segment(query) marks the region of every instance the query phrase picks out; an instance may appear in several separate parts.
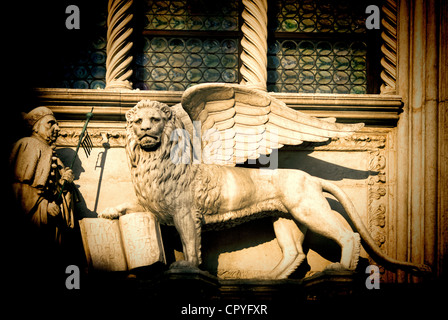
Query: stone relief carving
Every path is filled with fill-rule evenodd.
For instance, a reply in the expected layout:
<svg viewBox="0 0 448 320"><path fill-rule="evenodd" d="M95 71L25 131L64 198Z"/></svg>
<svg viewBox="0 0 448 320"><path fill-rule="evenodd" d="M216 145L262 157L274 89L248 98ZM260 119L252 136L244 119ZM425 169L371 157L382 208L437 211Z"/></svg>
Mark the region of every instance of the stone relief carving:
<svg viewBox="0 0 448 320"><path fill-rule="evenodd" d="M333 264L327 268L355 270L358 261L361 235L378 260L394 267L415 271L429 271L427 266L398 261L387 256L381 251L358 215L354 206L344 192L332 183L309 175L299 170L278 169L274 170L233 167L237 163L267 155L286 144L297 145L305 141L325 141L329 138L348 136L361 128L363 124L345 125L335 123L335 119L318 119L290 109L283 103L263 92L238 85L204 84L187 89L182 99L182 107L170 108L162 103L143 100L127 113L126 149L138 203L129 203L107 209L99 215L104 218L116 218L129 212L142 211L152 212L161 223L174 225L180 235L186 260L174 262L172 268L197 268L201 261L201 231L229 226L264 216L274 216L274 230L283 254L282 259L272 271L262 276L266 278L286 278L305 258L301 245L307 228L336 241L341 247L341 261ZM332 193L343 206L360 234L356 233L340 224L323 195L323 190ZM191 130L198 127L203 137L199 154L187 148ZM381 188L374 186L380 197L382 193ZM182 154L182 150L190 150L189 154Z"/></svg>
<svg viewBox="0 0 448 320"><path fill-rule="evenodd" d="M103 147L103 143L108 143L110 147L124 147L125 143L125 130L113 130L101 128L89 128L89 133L92 143L94 147ZM76 146L81 132L81 128L66 128L61 130L58 140L58 146L64 146L71 147Z"/></svg>
<svg viewBox="0 0 448 320"><path fill-rule="evenodd" d="M387 191L384 185L386 181L385 169L386 165L386 158L383 154L383 150L379 149L370 152L371 158L369 164L369 170L377 173L374 175L369 177L368 186L369 193L368 200L368 213L369 229L378 246L381 247L386 241L385 223L386 213L386 207L385 198Z"/></svg>
<svg viewBox="0 0 448 320"><path fill-rule="evenodd" d="M338 150L345 151L376 151L377 149L385 147L386 137L382 134L372 132L368 135L356 133L348 137L339 137L331 138L324 145L320 145L313 143L304 142L299 145L285 145L281 150L311 150L334 151ZM103 143L107 141L110 145L110 147L125 147L126 143L126 129L96 128L93 125L89 127L89 133L94 147L103 147ZM77 145L81 131L81 127L77 128L61 128L58 140L58 146L73 147Z"/></svg>

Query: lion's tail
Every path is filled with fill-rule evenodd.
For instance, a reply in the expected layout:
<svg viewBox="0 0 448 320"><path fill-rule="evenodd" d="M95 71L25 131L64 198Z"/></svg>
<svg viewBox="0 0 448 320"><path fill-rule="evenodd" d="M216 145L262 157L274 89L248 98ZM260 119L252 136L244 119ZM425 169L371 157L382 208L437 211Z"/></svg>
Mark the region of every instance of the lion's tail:
<svg viewBox="0 0 448 320"><path fill-rule="evenodd" d="M353 204L349 198L339 187L328 181L319 178L320 182L324 191L328 192L335 196L344 208L364 241L373 252L374 256L381 262L393 268L398 268L406 271L417 272L417 273L421 272L426 273L431 272L431 268L429 266L422 264L415 264L410 262L400 261L390 257L383 253L372 238L367 228L358 214Z"/></svg>

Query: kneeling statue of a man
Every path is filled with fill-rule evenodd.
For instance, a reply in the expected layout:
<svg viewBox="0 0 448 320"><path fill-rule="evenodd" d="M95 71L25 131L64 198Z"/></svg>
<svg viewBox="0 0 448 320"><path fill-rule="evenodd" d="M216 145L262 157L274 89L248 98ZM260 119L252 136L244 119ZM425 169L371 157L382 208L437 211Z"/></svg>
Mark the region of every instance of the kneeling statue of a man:
<svg viewBox="0 0 448 320"><path fill-rule="evenodd" d="M23 116L32 133L29 137L25 137L16 142L12 150L10 161L12 176L12 186L15 197L25 216L26 220L50 242L60 245L64 230L73 228L75 223L72 196L72 184L74 177L72 170L65 167L55 152L56 142L60 129L52 111L45 107L38 107ZM61 189L64 182L66 186L61 194Z"/></svg>

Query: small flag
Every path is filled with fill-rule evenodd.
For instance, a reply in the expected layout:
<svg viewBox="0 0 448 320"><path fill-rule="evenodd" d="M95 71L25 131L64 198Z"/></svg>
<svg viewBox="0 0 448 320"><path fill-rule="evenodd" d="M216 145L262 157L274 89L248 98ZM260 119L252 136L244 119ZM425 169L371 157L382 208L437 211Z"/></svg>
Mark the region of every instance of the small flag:
<svg viewBox="0 0 448 320"><path fill-rule="evenodd" d="M86 157L90 157L89 156L93 147L93 144L91 139L88 133L87 129L86 129L83 136L81 141L81 145L86 155Z"/></svg>
<svg viewBox="0 0 448 320"><path fill-rule="evenodd" d="M87 127L90 120L93 116L93 111L94 107L92 107L91 111L86 114L86 120L85 122L82 130L80 136L73 159L69 168L72 169L75 161L78 154L79 148L82 145L87 157L89 156L91 151L93 147L93 144L87 131ZM59 200L60 199L64 190L66 186L66 182L65 180L58 195L57 200Z"/></svg>

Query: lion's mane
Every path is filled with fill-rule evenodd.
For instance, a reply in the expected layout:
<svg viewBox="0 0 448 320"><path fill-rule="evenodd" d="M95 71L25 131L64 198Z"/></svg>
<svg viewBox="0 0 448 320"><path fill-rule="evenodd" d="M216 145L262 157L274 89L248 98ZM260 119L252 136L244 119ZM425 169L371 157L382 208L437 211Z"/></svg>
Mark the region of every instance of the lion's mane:
<svg viewBox="0 0 448 320"><path fill-rule="evenodd" d="M171 224L171 217L179 207L178 199L187 192L192 200L191 209L196 209L196 219L202 222L202 214L216 214L219 204L220 191L216 177L216 173L212 166L197 165L189 163L174 163L170 155L177 140L171 138L175 128L184 129L183 123L167 105L156 101L142 100L132 109L126 113L127 124L126 129L127 136L126 147L134 188L139 202L145 209L154 213L162 223ZM166 122L159 147L153 151L145 151L140 146L133 130L133 120L138 111L143 108L155 108L161 111Z"/></svg>

